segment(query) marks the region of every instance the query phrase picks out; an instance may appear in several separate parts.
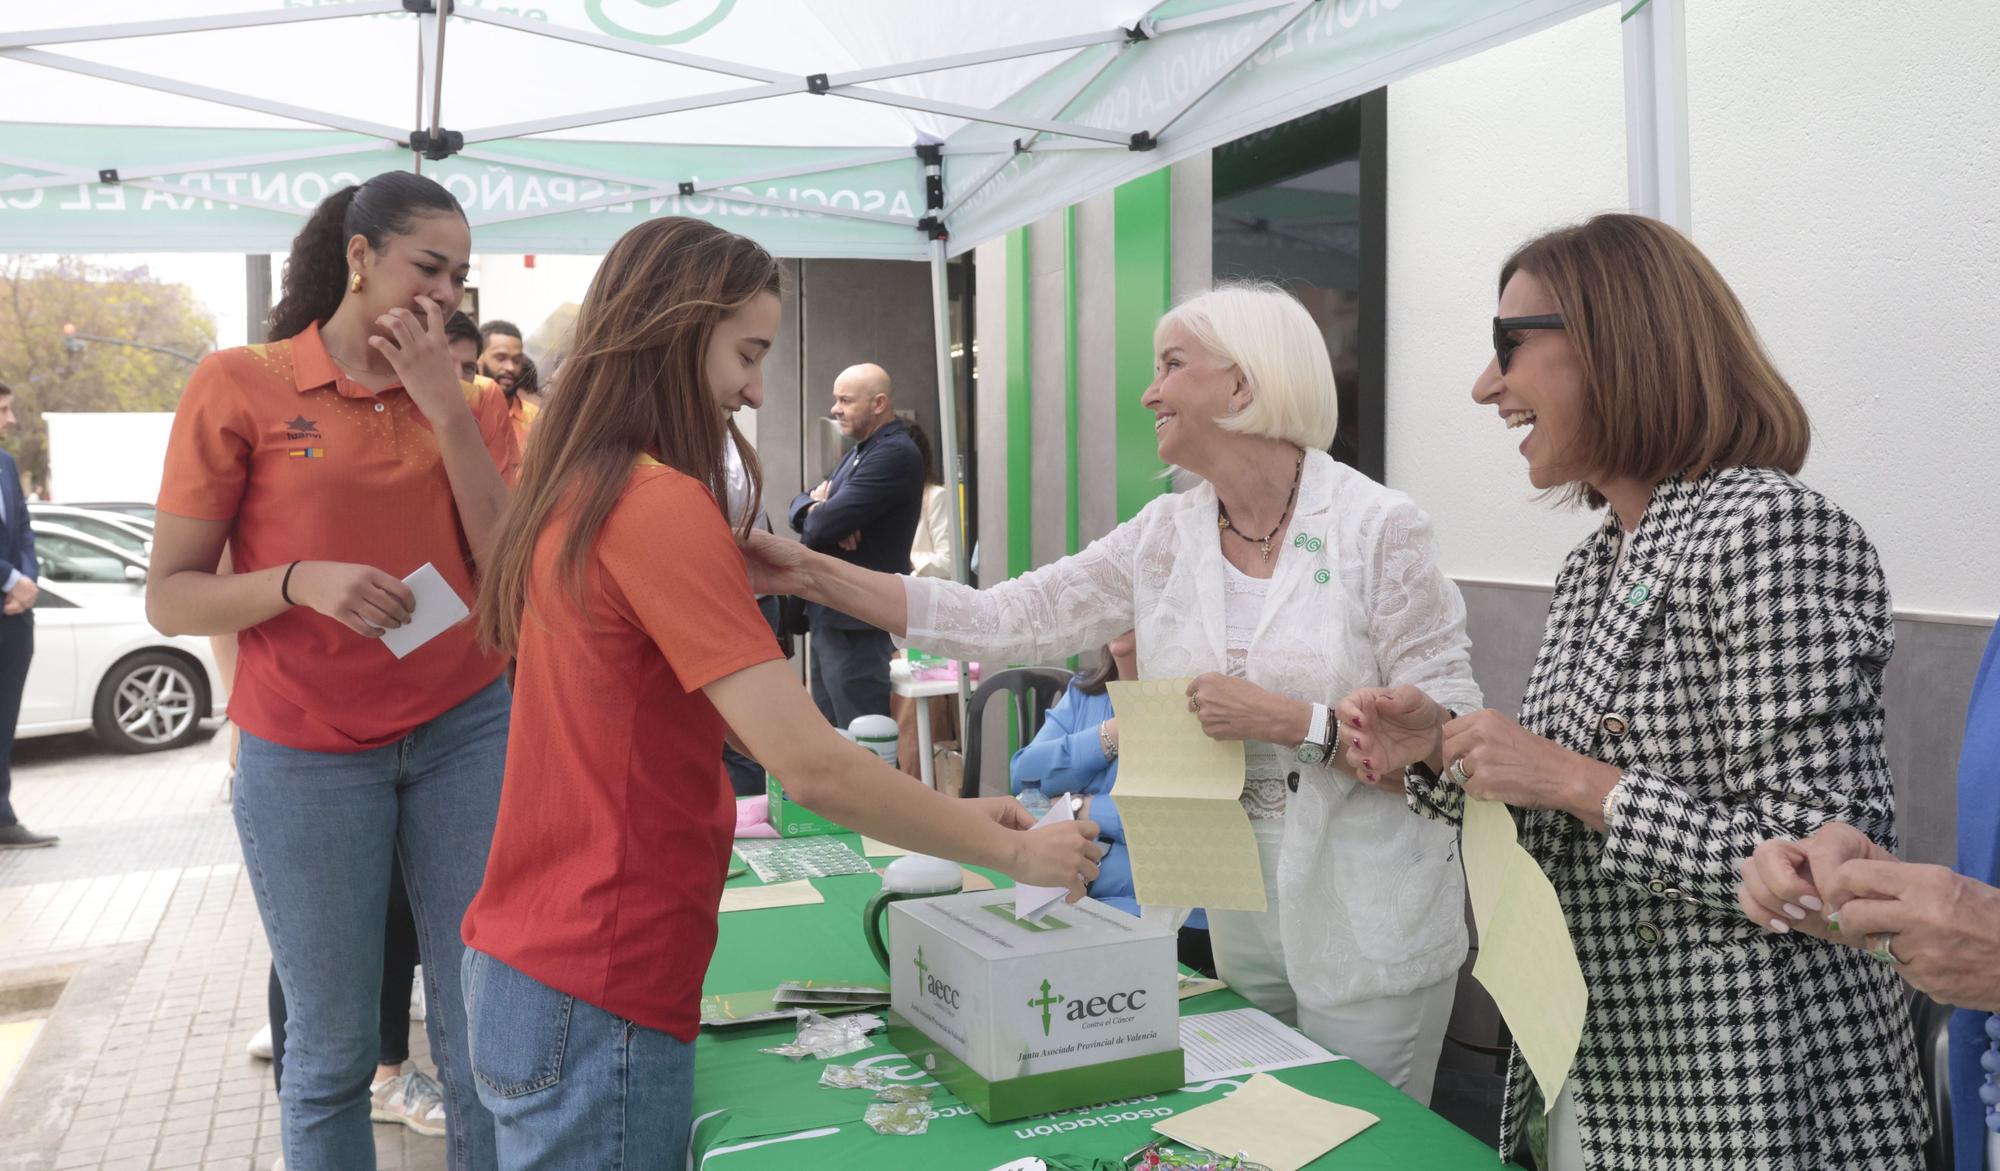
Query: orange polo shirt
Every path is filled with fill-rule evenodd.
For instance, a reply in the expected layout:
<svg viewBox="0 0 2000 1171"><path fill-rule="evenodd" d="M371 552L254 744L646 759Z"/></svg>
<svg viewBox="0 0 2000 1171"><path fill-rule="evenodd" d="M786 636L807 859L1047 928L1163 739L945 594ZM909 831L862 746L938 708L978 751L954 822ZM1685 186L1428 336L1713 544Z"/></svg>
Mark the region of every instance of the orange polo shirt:
<svg viewBox="0 0 2000 1171"><path fill-rule="evenodd" d="M525 457L525 451L533 424L540 411L540 407L517 396L508 400L508 409L517 448L517 456L512 475L505 476L510 487L517 481L521 462Z"/></svg>
<svg viewBox="0 0 2000 1171"><path fill-rule="evenodd" d="M307 560L362 563L403 578L430 561L470 606L474 593L471 559L436 439L428 422L400 386L375 394L346 378L331 360L315 325L289 340L219 351L203 359L191 377L175 414L157 507L164 513L229 523L233 570L240 573ZM239 664L228 714L244 731L302 751L350 752L383 746L449 710L499 677L505 660L478 651L470 623L460 623L400 661L382 644L302 605L238 634ZM496 468L514 461L515 444L502 391L463 385Z"/></svg>
<svg viewBox="0 0 2000 1171"><path fill-rule="evenodd" d="M560 557L570 524L559 512L537 539L522 623L506 772L485 878L463 921L464 942L545 984L637 1023L691 1042L697 1032L701 983L716 941L718 908L735 826L735 801L719 765L726 724L700 688L782 654L752 596L742 557L714 498L702 484L670 468L652 464L635 469L592 545L580 600L573 594Z"/></svg>

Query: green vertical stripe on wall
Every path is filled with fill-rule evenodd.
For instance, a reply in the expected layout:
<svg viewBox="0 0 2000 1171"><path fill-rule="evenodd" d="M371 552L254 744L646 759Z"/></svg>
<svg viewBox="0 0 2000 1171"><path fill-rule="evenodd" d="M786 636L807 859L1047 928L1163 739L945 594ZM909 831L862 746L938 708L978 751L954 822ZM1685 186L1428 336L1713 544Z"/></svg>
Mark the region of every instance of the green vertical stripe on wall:
<svg viewBox="0 0 2000 1171"><path fill-rule="evenodd" d="M1072 205L1065 209L1064 228L1065 302L1066 532L1066 552L1073 554L1079 550L1080 531L1079 460L1079 378L1078 373L1079 323L1077 247L1077 207Z"/></svg>
<svg viewBox="0 0 2000 1171"><path fill-rule="evenodd" d="M1009 233L1006 239L1007 502L1008 512L1006 563L1008 577L1019 576L1032 568L1032 381L1030 367L1031 308L1028 228Z"/></svg>
<svg viewBox="0 0 2000 1171"><path fill-rule="evenodd" d="M1160 477L1152 414L1139 401L1153 377L1152 327L1169 306L1171 293L1171 191L1169 170L1163 169L1117 187L1114 198L1114 263L1117 396L1115 422L1117 516L1122 523L1169 486Z"/></svg>

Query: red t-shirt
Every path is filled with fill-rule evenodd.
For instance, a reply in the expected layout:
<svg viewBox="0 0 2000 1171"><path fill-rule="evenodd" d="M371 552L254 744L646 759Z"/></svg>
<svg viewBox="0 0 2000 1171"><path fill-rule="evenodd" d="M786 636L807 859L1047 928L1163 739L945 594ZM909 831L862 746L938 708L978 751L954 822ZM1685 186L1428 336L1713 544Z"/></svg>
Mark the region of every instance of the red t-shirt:
<svg viewBox="0 0 2000 1171"><path fill-rule="evenodd" d="M691 1041L698 1031L700 988L714 947L719 906L734 828L734 801L720 764L726 724L699 688L781 653L751 594L743 561L717 504L704 486L672 469L654 465L636 468L594 543L579 605L559 564L568 519L552 520L537 543L521 635L505 782L485 879L464 920L464 942L545 984L639 1024Z"/></svg>
<svg viewBox="0 0 2000 1171"><path fill-rule="evenodd" d="M304 559L367 564L400 579L430 562L469 605L474 593L471 557L437 441L429 422L399 385L377 394L343 376L325 349L317 325L288 340L219 351L204 358L188 381L173 422L157 506L162 513L230 523L229 545L233 572L245 573ZM239 664L228 713L244 731L295 749L336 753L361 751L394 742L494 682L505 662L478 649L470 623L456 625L400 661L382 644L302 605L238 632ZM491 457L503 469L516 460L514 435L500 387L461 384Z"/></svg>

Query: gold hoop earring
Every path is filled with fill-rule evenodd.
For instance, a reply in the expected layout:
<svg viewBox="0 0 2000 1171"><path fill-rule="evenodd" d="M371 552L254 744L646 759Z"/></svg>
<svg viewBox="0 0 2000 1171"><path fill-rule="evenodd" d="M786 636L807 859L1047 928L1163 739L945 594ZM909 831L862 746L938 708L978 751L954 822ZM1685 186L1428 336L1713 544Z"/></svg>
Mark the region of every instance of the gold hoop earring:
<svg viewBox="0 0 2000 1171"><path fill-rule="evenodd" d="M357 271L351 273L347 287L350 294L359 294L363 286L363 278L361 273Z"/></svg>

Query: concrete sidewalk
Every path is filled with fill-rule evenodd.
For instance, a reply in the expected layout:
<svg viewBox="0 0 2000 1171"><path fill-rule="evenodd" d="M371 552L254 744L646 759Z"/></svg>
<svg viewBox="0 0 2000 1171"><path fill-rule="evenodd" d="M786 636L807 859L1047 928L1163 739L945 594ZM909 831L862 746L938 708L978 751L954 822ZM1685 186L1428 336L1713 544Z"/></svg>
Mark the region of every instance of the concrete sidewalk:
<svg viewBox="0 0 2000 1171"><path fill-rule="evenodd" d="M221 742L131 758L107 752L86 736L23 741L16 749L13 800L26 825L63 836L53 849L0 852L0 1171L207 1168L265 1171L279 1155L279 1118L269 1063L248 1058L244 1044L265 1023L268 952L223 792ZM387 1171L444 1168L444 1141L380 1123L375 1128L379 1166ZM421 1023L413 1026L412 1055L431 1070Z"/></svg>

